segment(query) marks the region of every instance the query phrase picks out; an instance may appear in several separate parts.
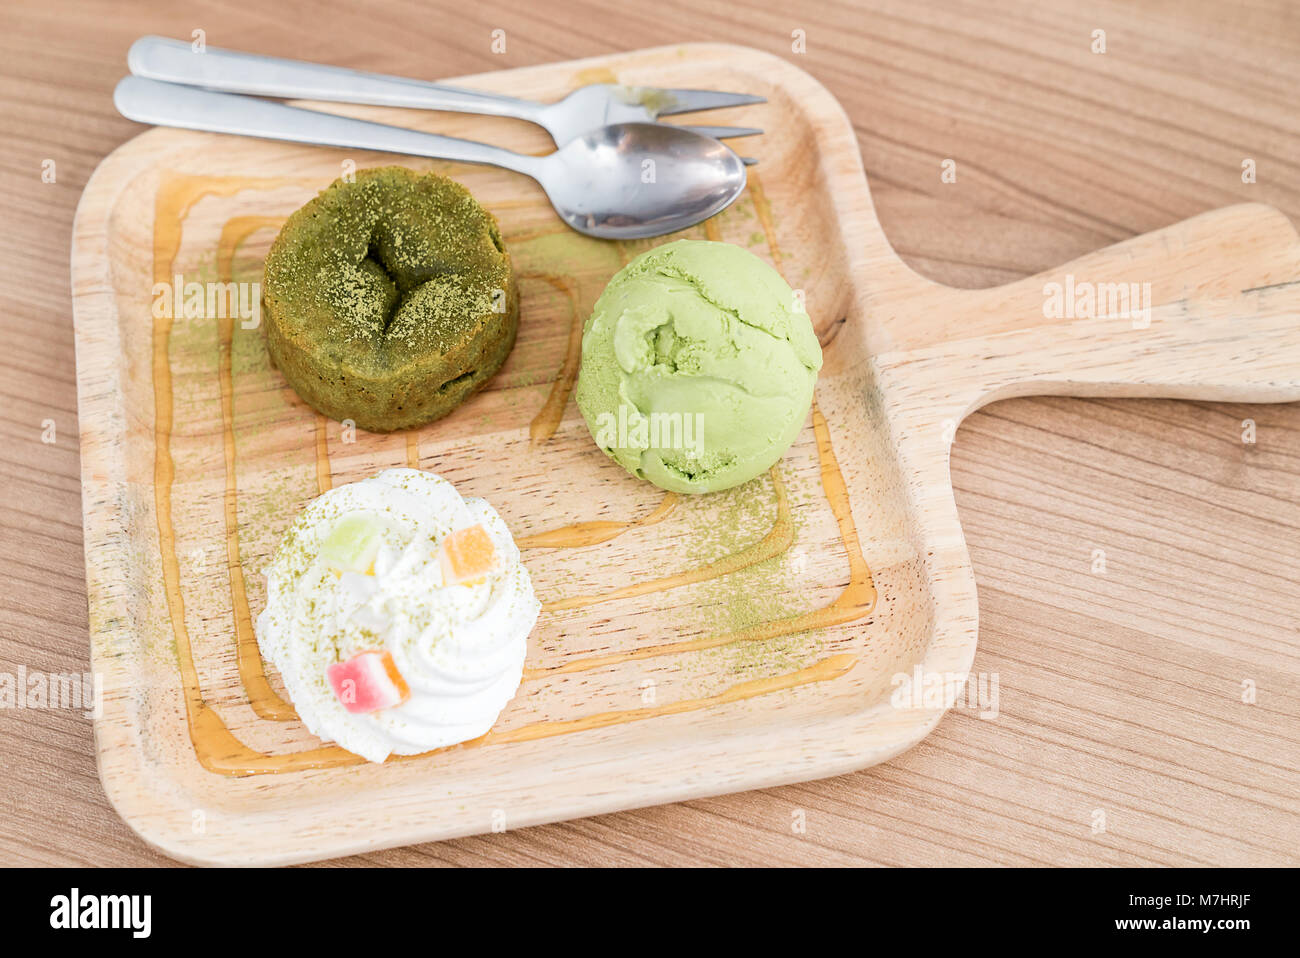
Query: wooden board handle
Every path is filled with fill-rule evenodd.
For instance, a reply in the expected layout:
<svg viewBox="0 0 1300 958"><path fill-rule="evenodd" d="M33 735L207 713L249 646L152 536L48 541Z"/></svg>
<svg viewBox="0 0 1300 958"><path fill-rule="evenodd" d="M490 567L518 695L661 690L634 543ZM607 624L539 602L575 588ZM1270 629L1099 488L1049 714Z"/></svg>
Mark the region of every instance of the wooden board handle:
<svg viewBox="0 0 1300 958"><path fill-rule="evenodd" d="M1259 402L1300 400L1300 238L1287 217L1263 204L1244 204L1214 211L1100 251L1019 284L1034 325L1025 327L1026 314L1014 309L1010 330L992 338L1006 340L981 371L983 400L1036 393L1149 396ZM996 309L997 290L984 305Z"/></svg>
<svg viewBox="0 0 1300 958"><path fill-rule="evenodd" d="M901 406L927 406L926 419L958 421L975 408L995 399L1040 394L1170 397L1230 401L1270 402L1300 400L1300 236L1285 215L1263 204L1243 204L1210 212L1088 255L1062 267L1001 287L970 292L927 284L912 295L906 309L918 317L906 342L876 358L883 384Z"/></svg>

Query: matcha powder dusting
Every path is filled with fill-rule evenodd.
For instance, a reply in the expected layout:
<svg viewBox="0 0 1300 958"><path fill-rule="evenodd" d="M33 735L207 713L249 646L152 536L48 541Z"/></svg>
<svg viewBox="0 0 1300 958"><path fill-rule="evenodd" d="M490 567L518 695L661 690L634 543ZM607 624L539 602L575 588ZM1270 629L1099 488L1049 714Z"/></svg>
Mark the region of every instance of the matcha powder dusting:
<svg viewBox="0 0 1300 958"><path fill-rule="evenodd" d="M328 417L353 420L360 428L383 432L412 427L446 415L481 387L502 364L514 344L518 323L518 291L511 262L494 219L460 184L436 174L388 167L359 171L353 181L339 180L289 217L266 258L264 284L264 312L267 346L272 360L302 399Z"/></svg>

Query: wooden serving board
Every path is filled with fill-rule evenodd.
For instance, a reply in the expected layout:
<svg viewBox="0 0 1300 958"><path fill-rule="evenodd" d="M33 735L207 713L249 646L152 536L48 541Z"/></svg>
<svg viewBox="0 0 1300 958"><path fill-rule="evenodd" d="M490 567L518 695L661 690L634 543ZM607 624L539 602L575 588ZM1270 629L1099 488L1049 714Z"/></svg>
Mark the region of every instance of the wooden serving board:
<svg viewBox="0 0 1300 958"><path fill-rule="evenodd" d="M463 85L550 100L587 81L742 90L766 95L767 104L711 114L708 121L765 127L744 149L761 159L740 202L688 235L737 242L772 262L805 297L826 355L811 418L789 454L768 476L723 494L677 498L631 478L596 449L572 400L583 320L609 276L649 243L613 245L564 229L533 182L504 171L171 130L150 130L113 152L92 177L79 206L72 255L92 663L106 685L96 737L101 777L113 805L147 841L176 858L202 863L289 863L832 775L884 761L918 742L942 718L943 705L895 706L898 675L967 675L978 634L975 586L948 479L948 447L961 417L992 399L1035 393L1160 396L1267 402L1300 399L1300 239L1285 217L1264 205L1236 205L1121 244L1047 274L989 290L952 290L917 277L896 257L877 222L850 124L829 92L785 60L726 45L690 45L473 77ZM409 759L370 766L306 733L258 655L251 624L265 599L262 573L281 534L304 504L325 489L401 464L432 470L493 503L517 535L543 605L520 691L485 739ZM170 315L155 306L155 282L259 282L263 256L284 217L349 168L397 162L461 179L498 218L522 280L520 341L489 387L447 419L400 435L351 434L305 407L268 363L260 332L231 317ZM543 133L521 122L335 105L329 109L541 153L551 146ZM1149 290L1149 316L1088 310L1079 291L1123 283ZM1063 319L1049 305L1051 282L1066 290Z"/></svg>

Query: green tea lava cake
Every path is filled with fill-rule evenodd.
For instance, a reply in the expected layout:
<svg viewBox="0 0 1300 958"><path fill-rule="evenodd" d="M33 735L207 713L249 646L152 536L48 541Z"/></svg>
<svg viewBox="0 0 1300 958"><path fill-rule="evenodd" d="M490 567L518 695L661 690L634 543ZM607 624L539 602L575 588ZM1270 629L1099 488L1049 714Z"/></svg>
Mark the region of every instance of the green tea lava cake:
<svg viewBox="0 0 1300 958"><path fill-rule="evenodd" d="M518 293L512 267L494 218L459 184L437 174L387 167L359 171L352 182L340 179L288 218L266 259L262 311L270 356L297 394L312 407L335 420L350 420L365 430L384 432L415 426L444 416L474 393L501 366L514 343L518 324Z"/></svg>

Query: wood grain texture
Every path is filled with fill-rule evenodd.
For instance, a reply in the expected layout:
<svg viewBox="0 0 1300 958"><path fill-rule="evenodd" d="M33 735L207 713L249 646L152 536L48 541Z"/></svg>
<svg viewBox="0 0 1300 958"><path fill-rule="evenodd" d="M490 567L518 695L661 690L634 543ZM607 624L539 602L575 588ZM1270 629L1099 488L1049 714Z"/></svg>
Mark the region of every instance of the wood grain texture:
<svg viewBox="0 0 1300 958"><path fill-rule="evenodd" d="M1291 861L1295 846L1296 476L1299 470L1296 407L1057 399L1002 402L972 417L957 435L952 474L981 592L981 643L974 669L1002 676L1001 718L990 722L956 711L921 746L879 769L838 779L370 856L371 861L1210 862ZM791 28L808 30L809 53L793 59L827 84L854 118L877 208L890 239L910 263L936 280L974 286L1011 280L1232 200L1265 200L1296 219L1296 123L1286 91L1295 89L1296 23L1282 4L1235 19L1178 8L944 8L825 6L793 24L777 12L736 19L716 9L683 9L675 18L575 4L563 19L507 7L422 29L411 9L387 8L371 22L343 22L333 48L297 36L292 5L279 26L228 10L121 16L109 29L72 7L26 7L5 35L8 154L19 158L4 174L11 224L3 252L25 280L6 284L8 418L5 574L20 585L0 618L6 661L58 672L85 667L80 541L70 343L66 317L64 259L71 206L93 164L132 129L110 114L106 97L129 39L145 31L184 35L202 25L214 43L433 77L679 40L724 38L788 54ZM87 723L60 712L4 713L4 848L13 861L144 861L152 857L108 811L95 780ZM513 38L505 58L490 55L485 34L500 26ZM40 159L58 158L59 183L39 183ZM1241 678L1259 682L1258 705L1240 705ZM1257 157L1261 182L1241 184L1240 161ZM1088 34L1106 28L1109 52L1087 53ZM42 419L56 419L60 443L39 443ZM957 158L958 182L939 183L942 158ZM1089 572L1095 548L1107 549L1107 574ZM1240 442L1244 418L1258 423L1256 444ZM807 811L807 833L790 831L793 810ZM1091 834L1094 810L1107 812L1108 831ZM64 233L50 227L61 209Z"/></svg>

